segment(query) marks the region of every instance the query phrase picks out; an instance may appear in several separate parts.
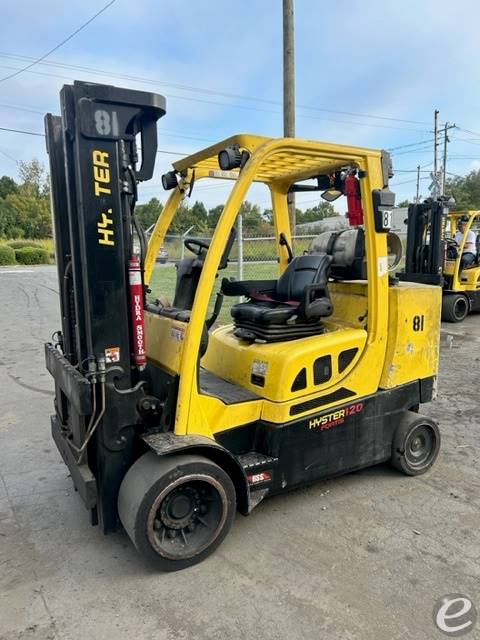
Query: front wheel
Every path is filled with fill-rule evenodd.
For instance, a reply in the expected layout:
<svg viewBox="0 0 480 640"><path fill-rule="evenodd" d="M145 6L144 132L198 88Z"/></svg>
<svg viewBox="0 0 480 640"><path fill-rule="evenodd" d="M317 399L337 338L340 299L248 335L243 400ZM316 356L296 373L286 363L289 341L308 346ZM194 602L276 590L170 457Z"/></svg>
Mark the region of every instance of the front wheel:
<svg viewBox="0 0 480 640"><path fill-rule="evenodd" d="M174 571L196 564L206 558L220 545L232 526L236 509L235 489L230 478L223 469L206 458L196 455L183 455L160 457L149 451L136 461L128 471L120 487L118 509L121 522L135 546L153 566L164 571Z"/></svg>
<svg viewBox="0 0 480 640"><path fill-rule="evenodd" d="M395 431L392 446L391 465L407 475L413 476L420 475L428 471L437 459L440 448L441 438L437 423L431 419L413 412L406 411Z"/></svg>

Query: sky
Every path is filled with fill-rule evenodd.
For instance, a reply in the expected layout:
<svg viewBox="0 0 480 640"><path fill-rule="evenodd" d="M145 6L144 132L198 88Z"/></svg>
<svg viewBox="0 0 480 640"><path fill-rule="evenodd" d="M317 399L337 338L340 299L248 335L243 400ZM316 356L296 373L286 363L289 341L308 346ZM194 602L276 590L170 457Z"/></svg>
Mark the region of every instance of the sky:
<svg viewBox="0 0 480 640"><path fill-rule="evenodd" d="M193 0L177 4L163 0L119 0L57 51L29 70L3 83L1 79L46 53L102 8L107 0L89 0L65 2L56 0L25 0L15 3L4 3L0 28L0 127L43 133L43 114L59 112L59 91L63 85L81 79L161 93L167 97L167 115L158 122L160 152L153 179L140 187L140 202L155 197L167 199L159 178L175 159L236 133L245 132L277 137L282 135L282 0L244 0L240 2ZM433 157L433 111L438 108L440 123L451 122L458 126L450 132L448 172L460 176L480 167L480 91L478 53L479 3L468 0L430 0L325 2L320 0L295 0L296 128L297 137L392 150L395 174L390 184L399 201L415 195L416 167L421 164L421 194L427 196ZM18 161L38 158L48 167L44 137L0 131L0 174L18 178ZM199 183L191 197L205 202L207 208L223 203L231 183ZM267 190L259 184L248 196L262 207L269 206ZM303 209L319 202L317 194L300 194L296 204Z"/></svg>

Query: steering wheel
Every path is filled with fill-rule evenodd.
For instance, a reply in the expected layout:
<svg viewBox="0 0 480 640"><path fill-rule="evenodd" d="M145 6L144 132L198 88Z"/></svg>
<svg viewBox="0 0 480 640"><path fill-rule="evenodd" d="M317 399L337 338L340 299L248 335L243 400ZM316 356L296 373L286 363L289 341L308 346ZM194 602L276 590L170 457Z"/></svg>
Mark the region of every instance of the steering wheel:
<svg viewBox="0 0 480 640"><path fill-rule="evenodd" d="M210 241L203 240L195 238L185 239L184 242L185 247L197 256L201 256L202 250L208 250L210 245Z"/></svg>

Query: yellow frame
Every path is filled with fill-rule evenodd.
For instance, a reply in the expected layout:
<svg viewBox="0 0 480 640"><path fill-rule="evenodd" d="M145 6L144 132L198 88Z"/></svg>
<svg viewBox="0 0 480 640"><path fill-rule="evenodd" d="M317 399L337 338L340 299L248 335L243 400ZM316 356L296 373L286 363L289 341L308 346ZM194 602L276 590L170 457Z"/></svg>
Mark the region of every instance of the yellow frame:
<svg viewBox="0 0 480 640"><path fill-rule="evenodd" d="M448 273L453 276L452 281L452 291L466 291L471 288L471 284L467 282L467 283L461 281L460 274L461 274L460 267L461 258L467 235L476 220L480 220L480 210L469 210L467 211L460 211L450 212L448 218L450 234L453 239L457 230L457 225L459 218L466 215L469 218L467 223L462 242L458 250L458 255L454 267L453 274L446 270L445 273Z"/></svg>
<svg viewBox="0 0 480 640"><path fill-rule="evenodd" d="M372 191L384 187L381 165L381 152L376 150L289 138L274 139L242 134L223 141L173 164L182 179L169 198L155 227L149 243L145 264L145 283L150 281L157 253L164 241L165 235L192 179L225 178L225 173L218 170L218 152L234 143L248 149L251 155L241 172L227 175L236 179L212 238L202 271L188 325L184 328L183 345L179 358L178 369L180 380L175 421L175 434L200 433L211 436L210 422L219 419L219 403L214 399L199 393L196 374L200 342L208 310L208 304L223 251L241 205L253 181L266 183L271 192L276 236L283 232L289 241L291 237L286 196L289 187L292 183L354 163L364 174L361 183L365 222L368 281L368 324L366 345L360 357L361 363L352 374L359 396L373 393L379 388L381 368L377 366L384 361L388 330L388 274L385 268L387 252L386 234L375 232ZM285 420L285 407L272 405L265 410L270 420ZM232 408L228 422L235 426L235 414L242 413L242 418L247 418L254 402L242 404L242 411ZM280 255L280 272L286 267L288 257L285 247ZM366 370L372 372L371 377L365 375Z"/></svg>

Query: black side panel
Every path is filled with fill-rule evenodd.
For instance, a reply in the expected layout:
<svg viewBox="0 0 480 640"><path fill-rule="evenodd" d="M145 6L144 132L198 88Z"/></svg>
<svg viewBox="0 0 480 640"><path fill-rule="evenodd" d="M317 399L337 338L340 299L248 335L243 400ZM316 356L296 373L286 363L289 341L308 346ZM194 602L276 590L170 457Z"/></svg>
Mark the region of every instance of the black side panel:
<svg viewBox="0 0 480 640"><path fill-rule="evenodd" d="M403 411L417 407L420 402L429 401L432 397L434 378L413 382L391 390L380 390L372 396L355 400L320 413L297 419L282 425L262 421L215 434L215 438L224 447L238 456L252 452L279 460L271 471L273 476L268 493L275 493L325 477L334 476L382 462L390 459L393 434Z"/></svg>
<svg viewBox="0 0 480 640"><path fill-rule="evenodd" d="M284 434L279 448L277 434L273 450L268 455L276 455L279 459L279 467L275 484L275 491L309 482L322 477L337 475L384 461L390 458L393 435L400 413L420 403L420 381L390 390L380 391L373 396L342 405L308 418L304 418L283 427Z"/></svg>

